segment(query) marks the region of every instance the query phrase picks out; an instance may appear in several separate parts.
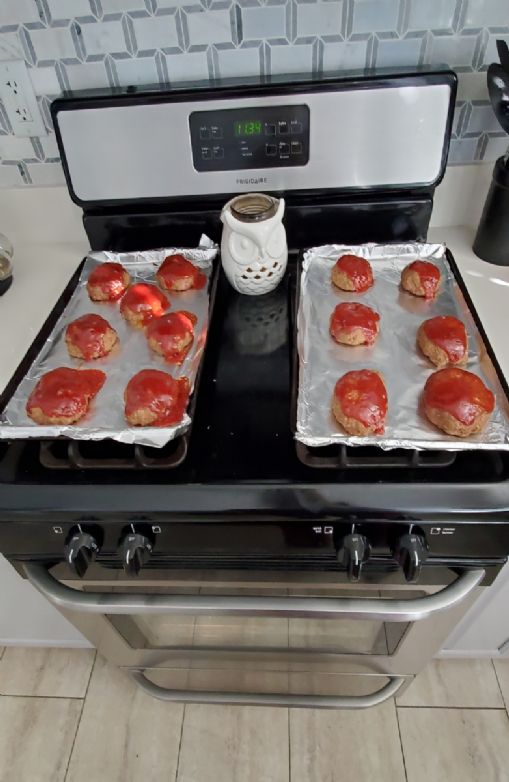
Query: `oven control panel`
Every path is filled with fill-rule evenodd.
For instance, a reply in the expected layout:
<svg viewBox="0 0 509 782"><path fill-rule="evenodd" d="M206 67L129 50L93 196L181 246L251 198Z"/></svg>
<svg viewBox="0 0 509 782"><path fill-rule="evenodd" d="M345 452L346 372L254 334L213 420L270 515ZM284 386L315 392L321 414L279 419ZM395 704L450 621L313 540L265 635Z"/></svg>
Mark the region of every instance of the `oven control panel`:
<svg viewBox="0 0 509 782"><path fill-rule="evenodd" d="M201 172L304 166L309 162L310 138L310 110L306 104L281 106L264 106L192 112L189 117L189 124L194 168Z"/></svg>

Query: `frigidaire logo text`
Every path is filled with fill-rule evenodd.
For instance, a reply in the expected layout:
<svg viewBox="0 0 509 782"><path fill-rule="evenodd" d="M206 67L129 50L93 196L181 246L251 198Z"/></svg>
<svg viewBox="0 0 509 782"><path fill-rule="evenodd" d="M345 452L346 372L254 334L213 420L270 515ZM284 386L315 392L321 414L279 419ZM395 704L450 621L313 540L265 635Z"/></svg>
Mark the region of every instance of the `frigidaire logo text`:
<svg viewBox="0 0 509 782"><path fill-rule="evenodd" d="M236 183L240 185L247 185L245 184L254 185L263 184L267 183L267 177L252 177L250 178L237 178Z"/></svg>

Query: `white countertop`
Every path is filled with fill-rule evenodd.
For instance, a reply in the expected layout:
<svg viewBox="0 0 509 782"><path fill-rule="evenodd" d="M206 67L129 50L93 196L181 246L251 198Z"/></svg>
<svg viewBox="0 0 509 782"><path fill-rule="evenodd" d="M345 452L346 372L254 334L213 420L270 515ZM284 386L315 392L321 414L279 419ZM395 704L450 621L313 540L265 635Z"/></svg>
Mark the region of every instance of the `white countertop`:
<svg viewBox="0 0 509 782"><path fill-rule="evenodd" d="M14 278L11 287L0 299L0 388L4 389L59 297L73 273L89 248L85 242L47 243L25 243L17 241L14 247Z"/></svg>
<svg viewBox="0 0 509 782"><path fill-rule="evenodd" d="M0 388L4 388L17 367L72 274L86 253L88 248L85 241L58 243L25 243L18 241L15 245L14 268L14 282L9 291L0 298ZM452 250L478 313L506 378L509 382L509 341L507 337L507 313L509 309L509 267L496 266L480 260L472 251L473 231L465 227L431 228L428 239L433 242L445 242Z"/></svg>
<svg viewBox="0 0 509 782"><path fill-rule="evenodd" d="M441 227L429 230L428 240L434 242L445 242L452 252L477 312L483 324L485 331L505 378L509 383L509 346L508 331L509 293L509 267L491 264L478 258L471 249L475 233L473 229L462 227Z"/></svg>

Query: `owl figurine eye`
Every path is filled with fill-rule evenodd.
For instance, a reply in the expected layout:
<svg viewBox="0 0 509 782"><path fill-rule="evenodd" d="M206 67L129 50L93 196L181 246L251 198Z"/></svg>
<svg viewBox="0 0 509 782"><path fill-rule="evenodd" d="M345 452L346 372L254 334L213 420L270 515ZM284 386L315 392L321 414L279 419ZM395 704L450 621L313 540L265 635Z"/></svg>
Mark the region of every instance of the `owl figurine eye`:
<svg viewBox="0 0 509 782"><path fill-rule="evenodd" d="M241 265L248 265L256 261L259 256L259 248L250 238L237 232L232 232L228 243L230 252L234 260Z"/></svg>
<svg viewBox="0 0 509 782"><path fill-rule="evenodd" d="M271 258L279 259L286 247L286 236L284 228L281 224L275 228L269 238L266 247L266 251Z"/></svg>
<svg viewBox="0 0 509 782"><path fill-rule="evenodd" d="M226 204L221 213L221 219L224 225L221 246L221 255L223 268L230 283L238 292L250 295L264 294L276 288L283 276L286 268L288 254L285 231L282 222L284 210L284 201L259 193L253 193L236 197Z"/></svg>

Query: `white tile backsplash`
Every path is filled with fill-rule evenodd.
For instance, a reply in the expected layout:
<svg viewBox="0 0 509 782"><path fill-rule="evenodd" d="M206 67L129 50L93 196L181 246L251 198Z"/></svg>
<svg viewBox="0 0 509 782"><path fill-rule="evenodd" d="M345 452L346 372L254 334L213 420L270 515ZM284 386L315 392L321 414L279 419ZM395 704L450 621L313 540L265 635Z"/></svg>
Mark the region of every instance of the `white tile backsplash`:
<svg viewBox="0 0 509 782"><path fill-rule="evenodd" d="M41 21L38 8L34 0L1 0L0 5L0 26L32 23Z"/></svg>
<svg viewBox="0 0 509 782"><path fill-rule="evenodd" d="M24 55L21 41L17 31L15 32L6 32L0 33L0 60L23 59Z"/></svg>
<svg viewBox="0 0 509 782"><path fill-rule="evenodd" d="M30 138L23 138L10 135L6 136L0 136L0 158L9 160L20 159L28 159L36 157L33 145Z"/></svg>
<svg viewBox="0 0 509 782"><path fill-rule="evenodd" d="M243 48L224 50L219 50L217 53L219 73L218 74L220 78L251 76L255 76L260 75L260 52L259 47L250 47L248 48Z"/></svg>
<svg viewBox="0 0 509 782"><path fill-rule="evenodd" d="M312 70L313 47L312 44L297 44L293 46L275 45L270 47L270 55L271 71L274 73L291 73L308 72Z"/></svg>
<svg viewBox="0 0 509 782"><path fill-rule="evenodd" d="M509 26L509 3L504 0L500 2L492 0L466 0L467 6L467 10L465 18L465 27L483 28L484 27L505 27Z"/></svg>
<svg viewBox="0 0 509 782"><path fill-rule="evenodd" d="M107 75L104 62L90 62L82 64L68 65L65 68L70 89L73 90L79 90L87 88L99 88L109 86Z"/></svg>
<svg viewBox="0 0 509 782"><path fill-rule="evenodd" d="M425 30L429 29L438 30L451 30L454 22L456 8L458 4L456 0L415 0L409 0L408 5L408 30Z"/></svg>
<svg viewBox="0 0 509 782"><path fill-rule="evenodd" d="M230 12L228 8L215 10L205 10L201 7L199 11L194 11L197 6L192 6L193 10L187 13L187 22L189 33L189 37L191 46L200 45L207 45L211 43L223 43L232 41L232 35L230 21Z"/></svg>
<svg viewBox="0 0 509 782"><path fill-rule="evenodd" d="M265 39L284 38L286 34L286 6L256 6L242 9L242 21L244 40L256 40Z"/></svg>
<svg viewBox="0 0 509 782"><path fill-rule="evenodd" d="M181 54L170 54L165 57L170 80L175 82L207 79L208 75L208 63L206 50L198 52Z"/></svg>
<svg viewBox="0 0 509 782"><path fill-rule="evenodd" d="M22 186L24 182L18 167L17 165L10 165L0 164L0 187L5 188Z"/></svg>
<svg viewBox="0 0 509 782"><path fill-rule="evenodd" d="M91 9L89 0L46 0L51 16L53 22L60 20L67 20L79 17L91 16Z"/></svg>
<svg viewBox="0 0 509 782"><path fill-rule="evenodd" d="M399 65L404 66L418 66L423 45L423 38L422 37L410 37L406 39L397 39L379 40L376 53L376 62L378 63L390 61L395 66Z"/></svg>
<svg viewBox="0 0 509 782"><path fill-rule="evenodd" d="M446 65L459 71L461 110L457 110L449 162L469 162L479 159L496 159L506 144L490 107L483 73L497 57L496 39L509 40L509 0L190 0L184 4L183 0L0 0L0 60L25 58L30 67L30 76L49 127L49 101L64 88L82 89L210 79L304 72L318 74L334 71L361 70L367 67ZM60 168L44 169L52 163L27 163L36 157L31 140L12 137L0 104L0 156L11 165L0 165L0 187L26 182L36 184L58 181ZM58 154L52 135L35 141L40 155L50 160Z"/></svg>
<svg viewBox="0 0 509 782"><path fill-rule="evenodd" d="M325 43L323 47L323 71L344 70L356 70L361 69L365 66L368 43L367 39L362 41L344 41L337 43Z"/></svg>
<svg viewBox="0 0 509 782"><path fill-rule="evenodd" d="M44 67L35 67L29 69L29 73L36 96L37 95L57 95L60 91L60 86L54 66L48 66Z"/></svg>
<svg viewBox="0 0 509 782"><path fill-rule="evenodd" d="M150 51L178 46L178 39L175 16L171 15L164 15L156 17L137 18L133 20L133 25L139 52L146 51Z"/></svg>
<svg viewBox="0 0 509 782"><path fill-rule="evenodd" d="M100 24L92 23L83 24L81 27L81 34L87 56L94 55L101 55L109 53L124 52L126 49L126 43L121 21L108 21Z"/></svg>
<svg viewBox="0 0 509 782"><path fill-rule="evenodd" d="M297 37L318 36L340 36L342 28L342 16L343 6L342 2L336 2L333 0L330 2L320 2L318 5L314 3L302 3L297 6Z"/></svg>
<svg viewBox="0 0 509 782"><path fill-rule="evenodd" d="M139 85L157 83L158 79L156 64L153 57L139 57L139 58L116 60L114 64L118 79L119 86Z"/></svg>
<svg viewBox="0 0 509 782"><path fill-rule="evenodd" d="M43 29L30 30L28 34L34 50L37 61L53 61L61 59L77 57L76 49L72 38L69 25L64 27L42 28Z"/></svg>
<svg viewBox="0 0 509 782"><path fill-rule="evenodd" d="M397 30L397 25L400 5L399 0L356 0L353 4L353 26L352 31L354 34L365 33L393 31Z"/></svg>
<svg viewBox="0 0 509 782"><path fill-rule="evenodd" d="M52 162L39 162L31 164L28 162L27 167L28 173L32 181L32 184L40 186L57 185L65 184L64 172L60 163Z"/></svg>
<svg viewBox="0 0 509 782"><path fill-rule="evenodd" d="M470 35L462 37L438 36L433 37L426 61L429 63L446 63L453 67L463 68L465 63L473 59L477 42L477 36Z"/></svg>

